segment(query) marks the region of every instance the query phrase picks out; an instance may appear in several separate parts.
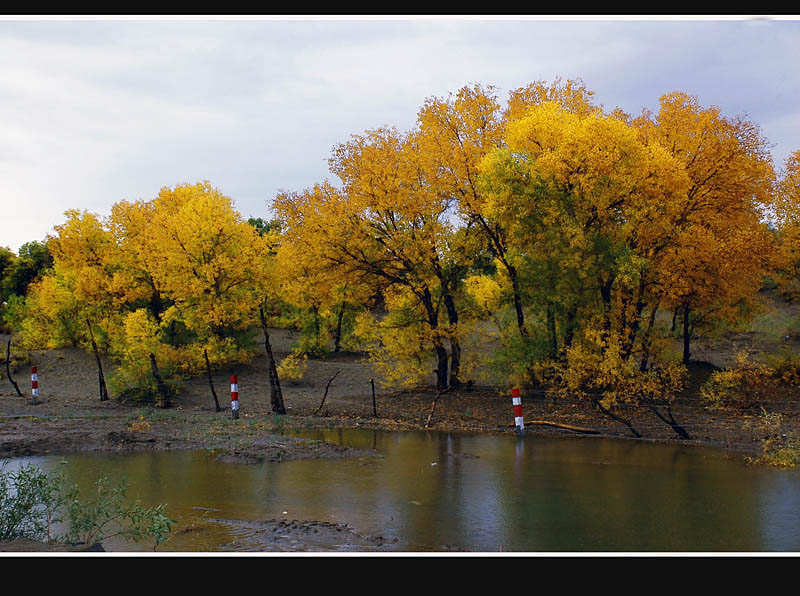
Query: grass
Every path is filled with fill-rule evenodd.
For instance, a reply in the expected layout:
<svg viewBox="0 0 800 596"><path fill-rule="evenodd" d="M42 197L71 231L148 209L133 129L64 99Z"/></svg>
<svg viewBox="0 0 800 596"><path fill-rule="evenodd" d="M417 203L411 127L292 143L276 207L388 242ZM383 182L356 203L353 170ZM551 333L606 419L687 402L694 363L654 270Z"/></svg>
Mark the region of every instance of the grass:
<svg viewBox="0 0 800 596"><path fill-rule="evenodd" d="M768 310L768 311L754 318L749 326L749 330L759 335L766 340L776 342L784 340L787 336L800 329L800 317L778 308Z"/></svg>

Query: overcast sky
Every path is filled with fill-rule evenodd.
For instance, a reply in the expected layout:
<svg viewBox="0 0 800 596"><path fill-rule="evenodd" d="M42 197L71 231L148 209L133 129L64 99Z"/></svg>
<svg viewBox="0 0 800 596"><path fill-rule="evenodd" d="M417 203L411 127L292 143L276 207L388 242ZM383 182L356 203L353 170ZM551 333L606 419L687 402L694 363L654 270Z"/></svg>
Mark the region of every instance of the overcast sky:
<svg viewBox="0 0 800 596"><path fill-rule="evenodd" d="M0 16L0 244L16 250L27 241L44 239L69 208L86 209L106 217L117 200L152 199L162 187L208 180L232 199L243 216L267 217L272 198L281 190L301 190L330 176L326 163L333 145L367 129L392 124L404 130L413 127L417 111L428 96L445 96L472 82L496 86L503 101L509 91L538 80L581 78L604 108L639 113L644 108L657 109L659 96L677 89L697 96L702 106L718 105L726 116L748 115L773 144L774 161L780 165L800 144L800 21L795 18L681 18L655 19L490 17L358 18L141 19L26 19Z"/></svg>

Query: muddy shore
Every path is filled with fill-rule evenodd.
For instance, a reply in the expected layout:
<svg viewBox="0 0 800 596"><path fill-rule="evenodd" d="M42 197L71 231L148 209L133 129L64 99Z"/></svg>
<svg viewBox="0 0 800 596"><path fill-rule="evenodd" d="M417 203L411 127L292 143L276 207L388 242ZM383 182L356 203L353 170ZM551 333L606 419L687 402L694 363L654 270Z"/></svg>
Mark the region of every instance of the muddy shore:
<svg viewBox="0 0 800 596"><path fill-rule="evenodd" d="M214 372L214 384L222 410L217 413L206 376L188 379L168 409L115 398L99 402L96 366L92 356L77 348L29 352L30 362L11 372L24 394L20 398L4 375L0 382L0 458L96 451L212 449L227 461L251 462L280 461L311 457L364 456L360 452L341 447L280 436L285 429L353 427L393 430L428 430L503 433L514 433L512 404L506 389L472 385L437 396L430 390L401 391L381 387L372 368L357 354L344 353L310 361L302 380L282 382L287 416L271 414L266 359L256 358L251 364ZM527 434L626 438L651 441L680 441L679 437L648 409L630 409L623 413L644 437L633 438L628 428L601 413L589 403L531 394L522 396ZM674 417L693 437L684 443L725 448L734 456L758 454L763 437L758 410L709 411L698 396L698 389L714 368L701 362L691 368L691 383L673 407ZM296 338L291 331L274 330L274 350L278 359L286 355ZM239 378L240 419L232 420L228 380L233 373ZM782 408L786 430L800 428L800 411L795 403ZM38 367L40 393L37 404L32 401L28 365ZM324 405L320 408L327 383L334 374ZM373 407L372 379L377 390ZM105 363L106 371L113 370L111 361Z"/></svg>

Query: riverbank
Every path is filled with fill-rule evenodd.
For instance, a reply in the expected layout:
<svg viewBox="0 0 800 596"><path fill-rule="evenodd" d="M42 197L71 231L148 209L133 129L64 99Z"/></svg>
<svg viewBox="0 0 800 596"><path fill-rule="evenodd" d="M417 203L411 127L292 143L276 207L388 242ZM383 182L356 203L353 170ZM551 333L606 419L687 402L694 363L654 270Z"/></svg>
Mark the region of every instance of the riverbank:
<svg viewBox="0 0 800 596"><path fill-rule="evenodd" d="M193 383L190 391L174 399L173 407L164 409L113 399L102 403L90 391L92 378L86 379L86 392L72 393L61 384L58 391L43 388L35 405L29 396L19 398L13 390L0 392L0 458L94 451L115 451L200 449L213 450L228 461L251 463L303 458L361 456L366 454L328 444L297 440L282 434L293 428L341 428L354 427L390 430L430 430L493 433L514 433L511 398L492 388L472 388L436 395L430 391L379 392L373 405L371 390L343 395L333 383L321 408L324 385L284 383L284 394L288 415L276 416L270 412L267 382L260 387L254 375L240 375L240 419L232 420L229 400L217 413L206 381L205 391ZM710 411L697 399L681 398L672 410L675 418L693 438L683 443L723 448L737 456L758 455L764 434L757 411ZM633 438L629 429L583 402L528 396L522 398L527 434ZM678 442L678 436L649 410L631 409L624 414L642 436L641 440ZM786 430L800 427L796 412L783 414ZM217 395L225 395L226 386L218 382ZM331 368L335 360L322 363Z"/></svg>
<svg viewBox="0 0 800 596"><path fill-rule="evenodd" d="M380 387L371 366L357 354L341 353L310 361L302 379L282 383L287 416L275 416L271 413L266 358L257 358L248 365L213 372L213 384L222 410L217 413L208 380L204 375L188 379L170 407L163 409L114 398L100 402L97 387L97 371L93 357L80 349L66 349L29 352L30 364L38 367L39 397L35 405L31 399L27 365L11 372L25 395L20 398L5 377L0 386L0 458L94 451L116 451L201 449L212 450L227 461L250 463L307 458L361 456L366 454L328 444L291 439L282 433L291 428L341 428L354 427L390 430L421 430L514 433L512 404L505 388L468 386L438 396L429 390L404 391ZM723 448L738 457L759 455L764 437L759 410L708 410L697 392L714 367L700 362L692 366L689 387L673 406L673 416L693 438L683 443ZM601 413L589 403L534 394L522 396L527 434L634 438L629 428ZM673 430L646 408L633 408L622 412L645 441L680 441ZM273 349L279 359L288 354L296 338L290 330L273 331ZM794 403L782 409L784 433L800 427L800 413ZM238 376L240 418L233 421L230 409L229 377ZM105 362L106 375L113 363Z"/></svg>

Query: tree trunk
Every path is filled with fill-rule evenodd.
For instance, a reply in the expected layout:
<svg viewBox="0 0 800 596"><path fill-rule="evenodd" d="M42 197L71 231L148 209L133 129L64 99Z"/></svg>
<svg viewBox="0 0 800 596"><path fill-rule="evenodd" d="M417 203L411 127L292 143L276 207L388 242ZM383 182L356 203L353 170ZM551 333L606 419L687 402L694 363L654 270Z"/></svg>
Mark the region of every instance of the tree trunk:
<svg viewBox="0 0 800 596"><path fill-rule="evenodd" d="M155 358L154 354L150 353L149 355L152 371L158 386L159 397L156 402L156 406L160 408L165 408L169 407L169 401L167 389L160 375Z"/></svg>
<svg viewBox="0 0 800 596"><path fill-rule="evenodd" d="M640 371L644 372L648 369L651 341L651 335L658 309L660 299L653 308L649 316L648 326L642 339L642 344L643 350L642 359L640 365Z"/></svg>
<svg viewBox="0 0 800 596"><path fill-rule="evenodd" d="M576 326L577 306L573 305L568 310L565 325L565 333L563 349L565 350L571 346L574 336Z"/></svg>
<svg viewBox="0 0 800 596"><path fill-rule="evenodd" d="M690 352L690 340L691 336L690 321L690 308L687 302L683 307L683 365L689 365L691 355Z"/></svg>
<svg viewBox="0 0 800 596"><path fill-rule="evenodd" d="M94 338L92 328L89 320L87 317L86 321L94 354L98 368L99 396L100 401L107 401L109 397L104 377L100 355Z"/></svg>
<svg viewBox="0 0 800 596"><path fill-rule="evenodd" d="M7 348L6 367L7 375L8 379L15 389L18 396L23 398L23 395L19 388L17 384L13 379L11 375L10 366L10 352L11 340L9 339L7 343Z"/></svg>
<svg viewBox="0 0 800 596"><path fill-rule="evenodd" d="M435 371L436 379L436 391L442 391L448 387L448 357L438 330L438 314L434 308L431 294L427 287L423 291L421 298L428 318L428 323L431 328L432 334L432 341L437 363L437 367Z"/></svg>
<svg viewBox="0 0 800 596"><path fill-rule="evenodd" d="M527 337L528 333L525 324L524 313L519 288L518 277L516 269L512 266L504 261L508 273L512 284L513 298L518 328L522 337Z"/></svg>
<svg viewBox="0 0 800 596"><path fill-rule="evenodd" d="M452 330L449 338L451 349L451 355L449 381L450 388L455 388L459 387L461 383L459 379L461 350L459 341L456 335L458 322L458 314L451 294L446 293L444 297L444 302L448 315L449 322Z"/></svg>
<svg viewBox="0 0 800 596"><path fill-rule="evenodd" d="M314 334L314 341L316 346L320 346L320 338L321 330L319 310L318 306L314 305L311 308L313 314Z"/></svg>
<svg viewBox="0 0 800 596"><path fill-rule="evenodd" d="M643 278L639 285L634 310L634 314L633 318L627 326L629 329L622 328L623 346L623 356L626 361L633 352L636 339L641 327L641 319L645 304L644 298L645 284Z"/></svg>
<svg viewBox="0 0 800 596"><path fill-rule="evenodd" d="M433 340L437 362L436 377L436 391L442 391L446 389L448 385L448 359L446 350L441 343L441 339L437 337Z"/></svg>
<svg viewBox="0 0 800 596"><path fill-rule="evenodd" d="M546 318L548 333L548 338L550 346L550 358L554 360L556 359L558 352L558 348L556 332L556 324L553 304L548 301L546 309Z"/></svg>
<svg viewBox="0 0 800 596"><path fill-rule="evenodd" d="M215 404L215 411L220 413L221 408L219 404L217 395L214 388L210 365L206 349L204 349L204 356L206 365L208 380L210 388Z"/></svg>
<svg viewBox="0 0 800 596"><path fill-rule="evenodd" d="M340 352L340 347L342 331L343 317L345 312L346 306L346 302L342 301L337 317L337 321L336 326L334 332L334 353Z"/></svg>
<svg viewBox="0 0 800 596"><path fill-rule="evenodd" d="M605 354L607 347L605 344L611 331L611 320L610 315L612 307L611 303L612 293L613 277L610 277L608 281L600 280L601 284L600 288L603 307L603 312L602 335L603 344L601 347L601 353Z"/></svg>
<svg viewBox="0 0 800 596"><path fill-rule="evenodd" d="M271 408L273 413L281 415L285 415L286 411L280 386L275 360L273 355L265 316L263 306L259 306L259 311L262 329L265 340L265 349L268 361L268 366L270 382L270 392Z"/></svg>
<svg viewBox="0 0 800 596"><path fill-rule="evenodd" d="M153 290L150 297L149 303L150 309L155 318L157 322L161 322L164 309L164 302L160 294L161 293L154 289Z"/></svg>

